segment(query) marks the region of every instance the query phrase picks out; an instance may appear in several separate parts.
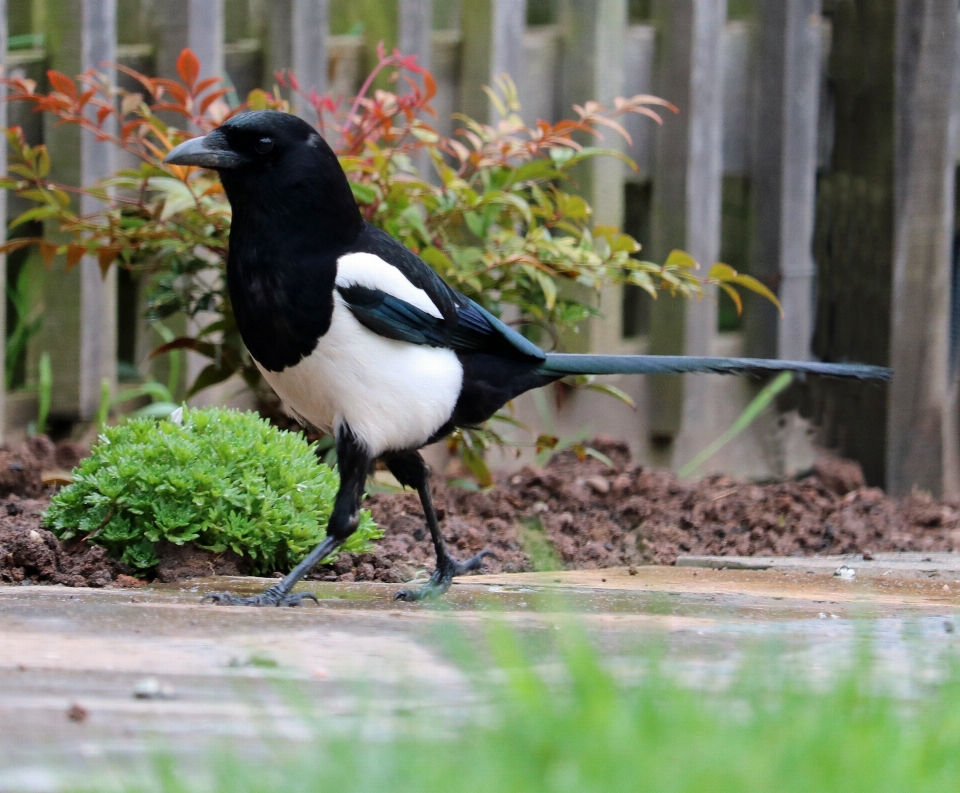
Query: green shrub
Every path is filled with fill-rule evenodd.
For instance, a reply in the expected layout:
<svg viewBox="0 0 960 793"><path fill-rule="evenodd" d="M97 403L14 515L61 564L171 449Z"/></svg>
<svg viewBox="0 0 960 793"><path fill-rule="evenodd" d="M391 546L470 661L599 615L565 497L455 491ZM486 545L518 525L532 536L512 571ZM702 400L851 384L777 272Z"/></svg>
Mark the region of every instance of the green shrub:
<svg viewBox="0 0 960 793"><path fill-rule="evenodd" d="M156 544L165 540L177 545L188 543L219 554L230 549L252 562L253 572L263 574L289 570L322 540L339 481L336 471L318 461L312 446L300 435L279 430L253 413L213 408L185 409L182 424L143 418L106 428L91 455L74 471L74 481L55 496L44 520L62 540L84 535L136 570L147 570L157 565ZM358 530L344 546L347 551L360 551L382 534L365 511Z"/></svg>

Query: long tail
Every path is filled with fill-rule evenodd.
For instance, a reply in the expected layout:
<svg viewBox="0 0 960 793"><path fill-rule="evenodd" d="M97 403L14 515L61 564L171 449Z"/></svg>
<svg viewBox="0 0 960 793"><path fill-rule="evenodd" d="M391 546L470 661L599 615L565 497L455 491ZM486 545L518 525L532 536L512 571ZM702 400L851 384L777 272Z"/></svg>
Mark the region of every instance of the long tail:
<svg viewBox="0 0 960 793"><path fill-rule="evenodd" d="M843 364L765 359L647 355L605 355L548 353L539 371L545 374L559 375L592 374L665 374L699 372L721 374L756 374L770 372L790 371L829 377L848 378L860 380L890 380L893 371L885 367L861 364Z"/></svg>

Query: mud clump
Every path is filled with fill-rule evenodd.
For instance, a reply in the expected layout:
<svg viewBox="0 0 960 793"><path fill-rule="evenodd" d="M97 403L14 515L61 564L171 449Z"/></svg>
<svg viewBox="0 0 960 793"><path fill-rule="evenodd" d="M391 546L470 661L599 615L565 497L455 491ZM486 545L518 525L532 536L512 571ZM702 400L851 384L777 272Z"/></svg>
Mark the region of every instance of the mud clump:
<svg viewBox="0 0 960 793"><path fill-rule="evenodd" d="M64 543L41 525L43 512L49 504L49 498L23 499L13 494L0 504L0 584L8 585L45 584L60 584L77 587L137 586L124 565L110 558L104 548L77 542Z"/></svg>

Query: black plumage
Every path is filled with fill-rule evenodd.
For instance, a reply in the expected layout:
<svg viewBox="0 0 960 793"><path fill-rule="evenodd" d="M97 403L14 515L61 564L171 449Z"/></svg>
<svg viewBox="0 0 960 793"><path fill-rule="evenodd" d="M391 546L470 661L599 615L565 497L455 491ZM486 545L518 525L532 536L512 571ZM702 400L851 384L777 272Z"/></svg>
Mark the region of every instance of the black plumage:
<svg viewBox="0 0 960 793"><path fill-rule="evenodd" d="M227 272L228 286L241 337L267 379L297 414L336 433L341 483L325 541L280 583L254 599L215 595L217 602L275 605L300 603L291 589L309 569L336 549L355 529L364 484L374 459L380 456L401 482L418 490L437 553L437 570L427 587L398 595L413 600L445 591L453 576L478 568L485 553L461 564L448 555L431 501L425 464L416 450L461 426L479 425L517 395L571 374L702 372L749 373L785 370L864 379L889 377L889 372L878 367L744 359L547 354L474 302L450 287L414 253L363 219L335 154L313 127L291 115L268 111L241 114L210 134L183 143L168 155L167 162L217 169L233 211Z"/></svg>

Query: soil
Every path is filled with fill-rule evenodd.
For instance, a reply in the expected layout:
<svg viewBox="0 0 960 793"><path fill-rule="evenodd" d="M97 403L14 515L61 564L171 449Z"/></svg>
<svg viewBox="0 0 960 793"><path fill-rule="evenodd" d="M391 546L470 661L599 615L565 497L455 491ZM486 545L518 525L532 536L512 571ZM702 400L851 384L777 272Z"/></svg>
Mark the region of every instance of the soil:
<svg viewBox="0 0 960 793"><path fill-rule="evenodd" d="M807 476L783 482L757 484L715 475L696 482L681 482L668 472L631 465L626 445L598 439L593 444L616 464L612 469L592 457L582 462L569 453L557 454L544 469L524 468L488 491L472 492L437 481L433 490L445 538L453 554L462 559L489 547L496 556L486 558L484 569L489 572L526 571L552 563L570 569L674 563L679 554L748 555L804 555L901 551L960 551L960 501L939 501L919 492L897 501L878 489L866 487L858 464L825 456ZM118 563L106 558L101 549L77 542L61 543L41 526L41 514L51 494L38 473L60 452L34 440L16 452L0 449L0 516L0 583L48 582L79 586L128 586L137 584ZM386 535L369 554L342 554L334 565L318 568L312 577L319 580L405 582L432 569L435 556L416 495L410 492L372 495L365 503ZM158 581L172 581L214 574L243 574L248 571L239 557L171 547L159 549Z"/></svg>

